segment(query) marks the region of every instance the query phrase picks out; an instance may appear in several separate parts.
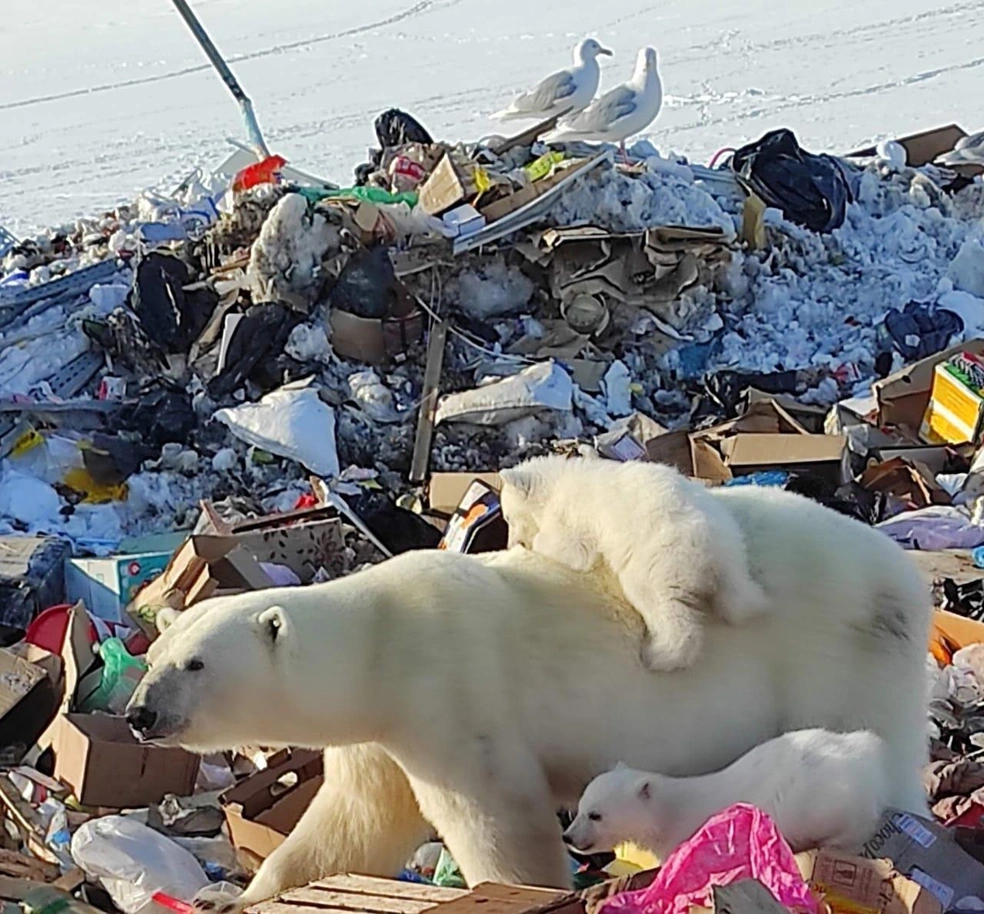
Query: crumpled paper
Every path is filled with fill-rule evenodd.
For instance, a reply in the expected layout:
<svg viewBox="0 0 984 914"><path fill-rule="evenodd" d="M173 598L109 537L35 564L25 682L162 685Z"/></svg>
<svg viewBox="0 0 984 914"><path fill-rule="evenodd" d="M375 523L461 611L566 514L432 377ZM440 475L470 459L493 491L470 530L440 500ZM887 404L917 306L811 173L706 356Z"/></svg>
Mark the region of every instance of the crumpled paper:
<svg viewBox="0 0 984 914"><path fill-rule="evenodd" d="M749 804L735 804L709 819L697 833L669 856L653 882L643 890L619 894L606 901L599 909L598 914L688 914L691 906L712 907L712 888L752 878L762 883L781 904L791 909L818 914L817 899L802 878L791 850L768 815Z"/></svg>

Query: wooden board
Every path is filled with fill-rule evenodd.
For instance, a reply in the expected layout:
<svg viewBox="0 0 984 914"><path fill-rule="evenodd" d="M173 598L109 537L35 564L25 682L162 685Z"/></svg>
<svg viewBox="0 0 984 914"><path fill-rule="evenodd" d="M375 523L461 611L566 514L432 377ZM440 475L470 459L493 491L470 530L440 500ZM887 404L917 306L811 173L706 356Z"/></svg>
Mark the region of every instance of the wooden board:
<svg viewBox="0 0 984 914"><path fill-rule="evenodd" d="M575 895L551 889L484 883L471 890L438 887L415 883L351 875L344 875L326 879L302 888L292 890L249 910L258 914L380 914L421 914L439 907L441 914L544 914L583 914L583 906Z"/></svg>

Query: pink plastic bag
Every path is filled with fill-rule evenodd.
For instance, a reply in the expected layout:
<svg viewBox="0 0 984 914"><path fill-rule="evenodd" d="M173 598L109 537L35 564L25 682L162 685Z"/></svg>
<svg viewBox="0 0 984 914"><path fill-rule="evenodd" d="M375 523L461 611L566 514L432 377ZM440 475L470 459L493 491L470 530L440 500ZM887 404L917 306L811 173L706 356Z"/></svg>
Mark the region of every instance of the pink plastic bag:
<svg viewBox="0 0 984 914"><path fill-rule="evenodd" d="M606 900L597 914L686 914L692 905L712 907L712 887L723 886L749 878L757 879L786 907L817 914L817 900L801 877L792 852L770 818L761 810L746 804L735 804L714 816L691 838L670 855L650 886L640 891L623 893Z"/></svg>

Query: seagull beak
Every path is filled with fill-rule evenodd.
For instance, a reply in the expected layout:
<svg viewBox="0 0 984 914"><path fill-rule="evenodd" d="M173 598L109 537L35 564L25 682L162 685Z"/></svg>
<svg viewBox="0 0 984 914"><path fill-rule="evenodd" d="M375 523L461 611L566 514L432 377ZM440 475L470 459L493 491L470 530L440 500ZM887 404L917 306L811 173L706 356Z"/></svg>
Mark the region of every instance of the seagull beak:
<svg viewBox="0 0 984 914"><path fill-rule="evenodd" d="M609 56L613 56L613 52L609 49L603 47L598 50L599 55Z"/></svg>

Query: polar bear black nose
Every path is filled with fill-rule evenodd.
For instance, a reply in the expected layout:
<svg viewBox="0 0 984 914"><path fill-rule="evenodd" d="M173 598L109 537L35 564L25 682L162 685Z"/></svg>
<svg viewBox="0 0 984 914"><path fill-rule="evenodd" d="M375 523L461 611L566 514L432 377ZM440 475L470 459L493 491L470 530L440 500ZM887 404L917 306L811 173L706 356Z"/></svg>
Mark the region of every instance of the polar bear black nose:
<svg viewBox="0 0 984 914"><path fill-rule="evenodd" d="M567 833L565 831L562 835L562 839L565 844L570 845L572 844L573 840L571 836Z"/></svg>
<svg viewBox="0 0 984 914"><path fill-rule="evenodd" d="M145 734L152 729L157 720L157 713L145 706L137 706L129 710L126 715L126 719L131 729L140 734Z"/></svg>

